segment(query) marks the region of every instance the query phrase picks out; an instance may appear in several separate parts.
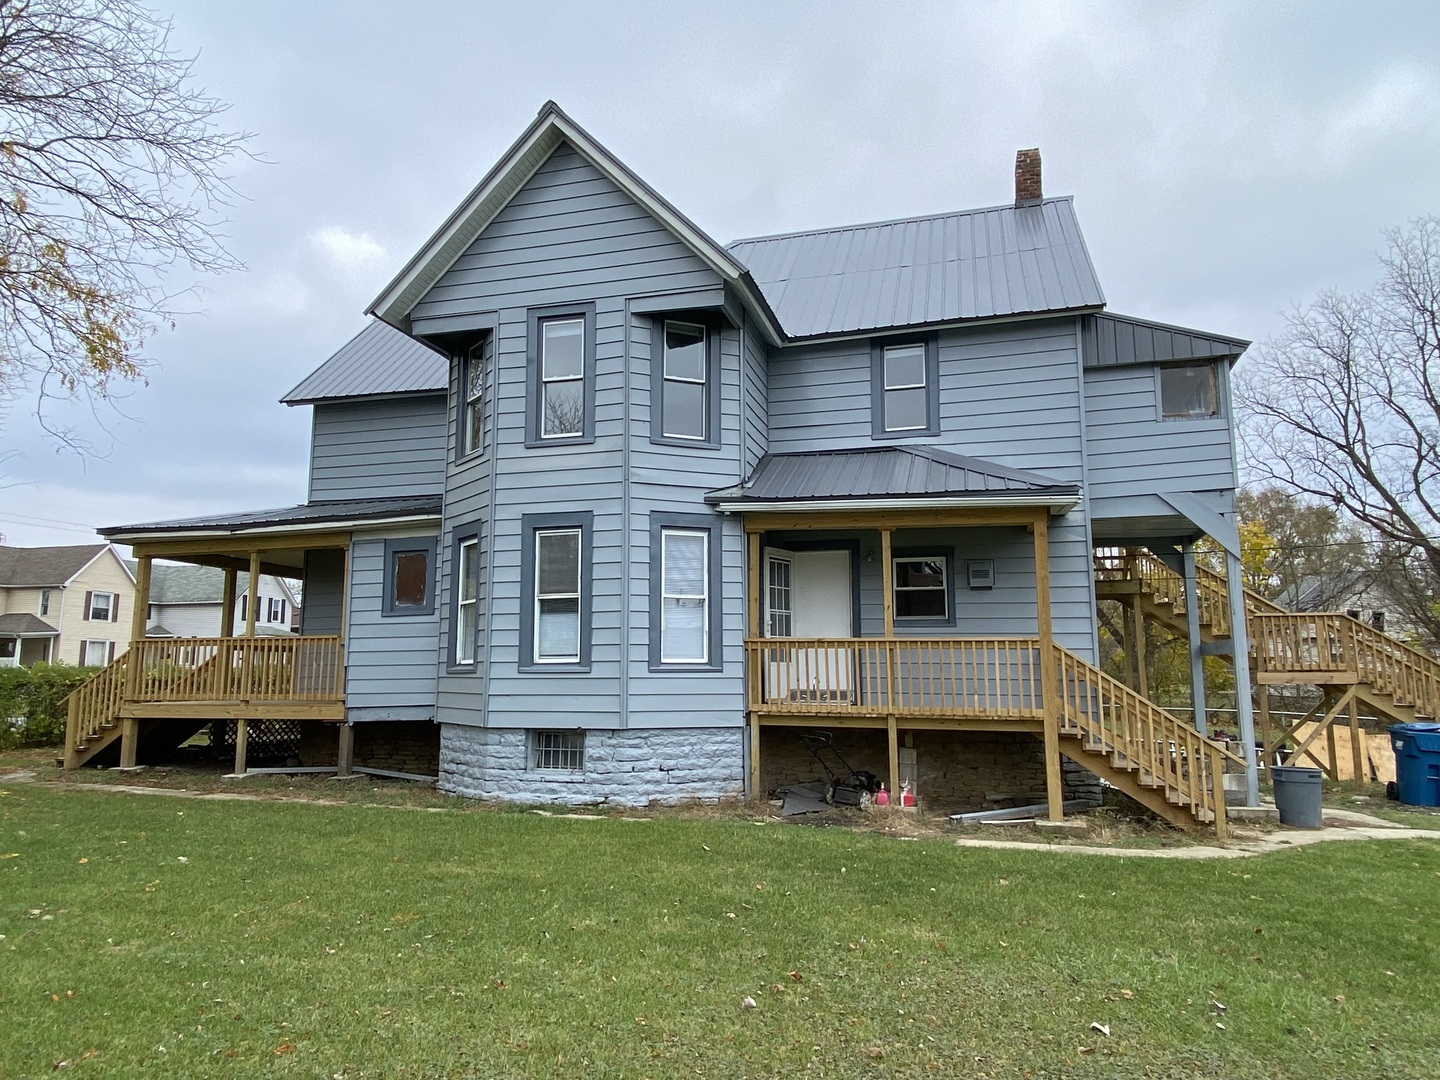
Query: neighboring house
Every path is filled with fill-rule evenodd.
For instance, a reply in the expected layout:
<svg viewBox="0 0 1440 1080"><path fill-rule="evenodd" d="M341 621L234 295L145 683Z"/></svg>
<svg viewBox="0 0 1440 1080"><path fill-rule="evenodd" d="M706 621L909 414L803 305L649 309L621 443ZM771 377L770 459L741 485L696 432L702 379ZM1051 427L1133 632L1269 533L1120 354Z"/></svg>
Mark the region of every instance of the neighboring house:
<svg viewBox="0 0 1440 1080"><path fill-rule="evenodd" d="M130 641L130 622L134 601L134 578L111 544L27 548L0 546L0 666L28 666L39 661L103 667L125 651Z"/></svg>
<svg viewBox="0 0 1440 1080"><path fill-rule="evenodd" d="M368 723L437 725L440 786L467 795L528 800L646 802L760 793L813 772L798 735L817 726L834 730L850 762L931 797L982 803L998 792L1043 793L1057 815L1061 794L1093 790L1093 771L1156 803L1115 767L1102 725L1118 718L1161 734L1129 755L1180 745L1152 767L1187 770L1213 750L1098 672L1093 549L1141 543L1186 553L1204 533L1238 553L1230 368L1247 342L1109 313L1069 198L1042 196L1038 151L1017 155L1015 201L986 209L716 243L551 103L371 306L375 321L283 398L313 411L308 502L298 507L105 529L147 559L211 561L238 575L289 571L302 578L306 604L286 670L309 670L343 648L344 673L313 678L247 713L348 721L339 749Z"/></svg>
<svg viewBox="0 0 1440 1080"><path fill-rule="evenodd" d="M225 572L218 567L157 563L152 566L146 632L147 637L213 637L222 633L223 623ZM292 618L298 615L298 604L294 590L286 579L263 573L259 580L260 605L257 611L257 635L282 635L292 633ZM246 625L249 605L248 587L241 586L233 603L232 625Z"/></svg>

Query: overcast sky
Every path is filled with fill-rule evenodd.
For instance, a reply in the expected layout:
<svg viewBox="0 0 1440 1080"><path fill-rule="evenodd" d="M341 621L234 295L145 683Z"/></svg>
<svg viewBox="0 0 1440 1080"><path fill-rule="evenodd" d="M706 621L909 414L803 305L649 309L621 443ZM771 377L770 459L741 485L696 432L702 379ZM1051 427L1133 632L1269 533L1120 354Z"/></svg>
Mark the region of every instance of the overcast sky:
<svg viewBox="0 0 1440 1080"><path fill-rule="evenodd" d="M1258 340L1277 331L1283 310L1327 287L1361 289L1373 282L1382 229L1440 210L1440 4L1424 3L794 3L740 0L701 7L678 3L350 3L183 0L173 13L177 45L198 54L202 83L231 104L230 123L257 133L251 148L267 161L238 164L228 244L248 270L208 281L201 312L149 343L157 365L101 427L81 411L73 417L105 454L83 461L46 443L20 402L0 424L0 497L0 530L13 545L93 541L96 526L303 502L310 409L281 407L276 400L363 326L363 308L551 98L717 240L1009 202L1015 149L1041 147L1046 195L1071 194L1111 310Z"/></svg>

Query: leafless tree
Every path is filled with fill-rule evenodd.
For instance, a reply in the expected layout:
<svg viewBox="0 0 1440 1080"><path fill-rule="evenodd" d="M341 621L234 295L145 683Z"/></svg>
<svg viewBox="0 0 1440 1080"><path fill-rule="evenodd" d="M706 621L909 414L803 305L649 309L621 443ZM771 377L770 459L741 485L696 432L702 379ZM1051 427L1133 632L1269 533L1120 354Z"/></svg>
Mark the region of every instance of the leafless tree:
<svg viewBox="0 0 1440 1080"><path fill-rule="evenodd" d="M238 267L220 238L221 210L233 193L225 168L250 135L221 129L218 121L227 106L194 84L192 58L177 53L170 42L171 24L131 0L0 0L0 400L37 393L36 416L50 434L75 447L67 432L47 420L46 403L58 397L110 398L120 383L141 379L146 362L142 349L147 335L178 317L190 281L167 282L167 272L220 272Z"/></svg>
<svg viewBox="0 0 1440 1080"><path fill-rule="evenodd" d="M1323 499L1382 539L1390 556L1409 568L1412 578L1404 614L1433 646L1440 646L1440 616L1435 608L1440 577L1440 357L1440 218L1424 217L1386 233L1387 249L1378 256L1382 277L1371 291L1350 296L1331 291L1288 315L1285 332L1259 347L1238 381L1247 464L1261 478L1278 481L1298 493Z"/></svg>

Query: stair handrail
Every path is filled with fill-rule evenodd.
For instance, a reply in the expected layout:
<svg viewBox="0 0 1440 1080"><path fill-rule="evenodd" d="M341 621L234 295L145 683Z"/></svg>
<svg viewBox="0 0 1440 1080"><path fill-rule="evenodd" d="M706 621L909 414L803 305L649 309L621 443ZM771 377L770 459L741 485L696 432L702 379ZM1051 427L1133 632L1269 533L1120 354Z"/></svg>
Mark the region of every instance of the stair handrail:
<svg viewBox="0 0 1440 1080"><path fill-rule="evenodd" d="M65 752L67 760L73 760L83 745L101 734L105 726L116 721L124 699L129 655L127 651L93 675L66 697L67 717Z"/></svg>
<svg viewBox="0 0 1440 1080"><path fill-rule="evenodd" d="M1060 719L1062 731L1077 735L1109 754L1119 755L1163 784L1168 794L1175 795L1198 822L1212 814L1217 833L1223 837L1225 826L1223 763L1226 757L1243 765L1243 759L1129 687L1058 644L1053 646L1059 675Z"/></svg>

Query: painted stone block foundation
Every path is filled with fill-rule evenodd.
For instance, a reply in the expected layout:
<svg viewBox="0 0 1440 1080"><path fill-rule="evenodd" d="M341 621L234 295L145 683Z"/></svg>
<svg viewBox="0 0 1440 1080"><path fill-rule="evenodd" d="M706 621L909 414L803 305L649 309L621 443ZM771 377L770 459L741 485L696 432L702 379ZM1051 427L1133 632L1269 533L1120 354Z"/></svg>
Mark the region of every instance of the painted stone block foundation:
<svg viewBox="0 0 1440 1080"><path fill-rule="evenodd" d="M695 800L709 802L743 795L743 730L739 728L593 730L586 733L584 772L533 769L529 733L523 730L479 728L444 723L441 727L439 789L468 797L535 804L640 806L672 804Z"/></svg>

